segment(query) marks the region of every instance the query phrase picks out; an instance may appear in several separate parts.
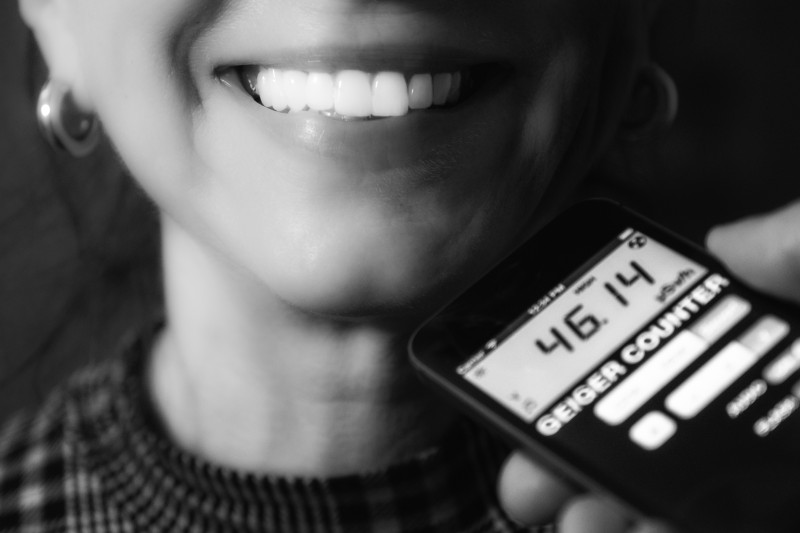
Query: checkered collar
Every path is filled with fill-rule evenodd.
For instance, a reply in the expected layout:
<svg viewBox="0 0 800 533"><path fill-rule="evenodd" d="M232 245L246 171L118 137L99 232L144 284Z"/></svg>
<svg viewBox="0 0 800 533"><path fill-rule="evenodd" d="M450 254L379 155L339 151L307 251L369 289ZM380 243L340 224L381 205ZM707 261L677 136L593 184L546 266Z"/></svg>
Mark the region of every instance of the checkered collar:
<svg viewBox="0 0 800 533"><path fill-rule="evenodd" d="M254 475L214 465L177 447L160 433L148 406L142 379L147 342L137 339L110 374L110 382L105 396L91 395L83 409L94 414L81 426L84 457L99 476L107 495L125 515L141 529L153 529L156 525L177 530L226 531L325 532L357 531L361 532L516 531L498 509L495 498L495 479L506 451L490 438L466 422L460 424L437 449L380 472L329 478L294 478Z"/></svg>

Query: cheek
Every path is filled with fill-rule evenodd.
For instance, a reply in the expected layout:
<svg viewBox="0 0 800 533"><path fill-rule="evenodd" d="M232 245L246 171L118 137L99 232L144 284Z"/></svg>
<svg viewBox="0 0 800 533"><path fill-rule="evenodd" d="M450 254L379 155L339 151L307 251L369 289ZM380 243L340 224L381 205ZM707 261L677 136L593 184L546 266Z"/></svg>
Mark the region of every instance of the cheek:
<svg viewBox="0 0 800 533"><path fill-rule="evenodd" d="M598 90L595 69L596 59L588 53L584 43L567 41L556 52L550 62L547 73L542 79L542 83L528 96L525 114L527 118L521 133L522 144L528 147L536 157L546 159L550 172L557 173L557 167L565 164L564 157L568 151L571 158L583 158L583 154L574 153L575 143L582 143L585 136L591 135L586 122L591 109L592 94ZM562 179L573 180L576 176L558 176Z"/></svg>
<svg viewBox="0 0 800 533"><path fill-rule="evenodd" d="M78 28L80 50L87 91L108 135L132 173L154 199L169 198L175 189L190 193L195 175L199 175L191 133L195 126L192 109L197 103L192 101L187 79L180 74L181 69L172 53L176 31L201 3L194 0L85 0L80 4L84 10L75 10L73 24Z"/></svg>

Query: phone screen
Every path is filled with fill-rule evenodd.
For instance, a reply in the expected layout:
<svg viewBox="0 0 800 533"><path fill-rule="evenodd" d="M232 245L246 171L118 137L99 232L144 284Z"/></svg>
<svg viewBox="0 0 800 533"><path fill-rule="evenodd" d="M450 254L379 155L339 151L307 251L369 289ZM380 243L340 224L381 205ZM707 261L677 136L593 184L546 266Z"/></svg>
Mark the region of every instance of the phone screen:
<svg viewBox="0 0 800 533"><path fill-rule="evenodd" d="M620 228L583 255L587 257L544 289L530 295L525 307L471 351L448 359L448 380L472 398L490 398L488 412L500 414L536 450L543 449L643 511L665 517L690 531L800 531L800 512L795 502L800 494L800 394L800 346L797 321L731 277L714 262L673 242L673 238L647 225L630 224Z"/></svg>
<svg viewBox="0 0 800 533"><path fill-rule="evenodd" d="M641 233L628 229L577 273L556 286L536 302L497 339L491 339L478 355L458 369L464 377L528 422L534 422L541 433L550 435L596 401L617 382L623 379L642 363L646 354L658 348L703 306L710 304L721 287L721 278L710 278L711 290L697 290L697 297L679 300L680 288L694 284L707 274L707 269ZM630 406L666 385L655 381L644 383L639 378L636 392L625 400ZM651 317L663 310L664 316L640 335L638 342L625 346L620 354L611 354L631 332L643 328ZM549 412L545 408L562 398L564 392L573 382L576 370L588 372L601 363L601 367ZM605 420L618 420L620 413L609 413L609 407L596 408L596 414ZM693 333L681 333L678 343L684 345ZM688 355L681 362L684 366L692 361ZM672 357L673 370L680 363ZM615 412L624 408L617 404ZM701 343L694 343L695 351Z"/></svg>

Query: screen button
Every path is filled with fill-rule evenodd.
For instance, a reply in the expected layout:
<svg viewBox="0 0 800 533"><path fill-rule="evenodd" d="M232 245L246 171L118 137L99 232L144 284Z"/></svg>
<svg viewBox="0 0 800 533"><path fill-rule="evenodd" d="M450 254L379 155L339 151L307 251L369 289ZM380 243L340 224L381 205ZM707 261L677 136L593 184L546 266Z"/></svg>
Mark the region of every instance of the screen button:
<svg viewBox="0 0 800 533"><path fill-rule="evenodd" d="M595 407L595 415L609 425L617 425L622 423L669 383L673 379L699 357L708 347L707 343L690 331L685 330L678 334L646 362L603 398Z"/></svg>
<svg viewBox="0 0 800 533"><path fill-rule="evenodd" d="M700 337L710 344L714 343L750 312L751 306L748 302L736 295L728 295L700 318L692 325L691 330Z"/></svg>
<svg viewBox="0 0 800 533"><path fill-rule="evenodd" d="M794 342L791 348L784 352L765 367L763 375L765 380L772 385L777 385L782 383L800 368L800 340Z"/></svg>
<svg viewBox="0 0 800 533"><path fill-rule="evenodd" d="M785 337L789 330L787 323L773 316L769 315L760 319L735 341L730 343L667 397L666 404L668 409L678 416L687 419L695 416L749 369L753 364Z"/></svg>
<svg viewBox="0 0 800 533"><path fill-rule="evenodd" d="M778 343L782 339L786 336L789 331L789 325L784 321L773 316L769 315L762 318L738 339L740 343L751 351L756 357L760 358Z"/></svg>
<svg viewBox="0 0 800 533"><path fill-rule="evenodd" d="M727 388L749 368L754 364L757 358L751 351L738 342L731 342L666 398L667 408L675 414L685 419L694 417Z"/></svg>
<svg viewBox="0 0 800 533"><path fill-rule="evenodd" d="M676 431L677 426L674 420L659 411L651 411L633 425L629 433L630 439L644 449L650 451L657 449L665 443Z"/></svg>

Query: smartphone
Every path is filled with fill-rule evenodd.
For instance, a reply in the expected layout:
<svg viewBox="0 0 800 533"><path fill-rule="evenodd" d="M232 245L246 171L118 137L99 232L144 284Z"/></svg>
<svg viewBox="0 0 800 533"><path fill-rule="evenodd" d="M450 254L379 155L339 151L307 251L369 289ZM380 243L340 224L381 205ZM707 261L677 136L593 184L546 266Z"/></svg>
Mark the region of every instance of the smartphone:
<svg viewBox="0 0 800 533"><path fill-rule="evenodd" d="M562 475L591 489L602 491L646 516L659 517L685 532L800 532L800 357L800 314L796 308L749 289L700 247L612 201L595 200L577 204L563 213L420 327L409 343L411 359L422 378L474 417Z"/></svg>

